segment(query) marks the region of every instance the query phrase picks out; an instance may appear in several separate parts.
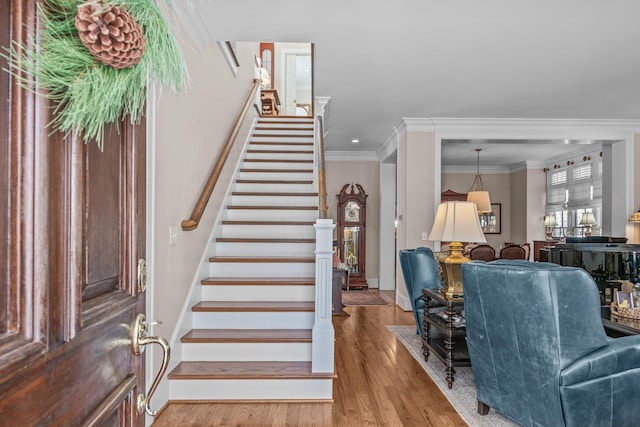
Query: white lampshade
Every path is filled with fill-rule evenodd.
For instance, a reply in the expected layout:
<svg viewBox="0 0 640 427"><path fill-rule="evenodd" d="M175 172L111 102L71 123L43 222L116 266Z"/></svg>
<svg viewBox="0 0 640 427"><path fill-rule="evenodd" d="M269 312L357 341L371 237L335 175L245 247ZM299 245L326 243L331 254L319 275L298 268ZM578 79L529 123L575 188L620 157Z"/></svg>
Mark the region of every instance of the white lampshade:
<svg viewBox="0 0 640 427"><path fill-rule="evenodd" d="M544 218L544 226L547 227L553 227L557 226L557 224L556 217L553 215L546 215Z"/></svg>
<svg viewBox="0 0 640 427"><path fill-rule="evenodd" d="M441 203L438 207L432 229L429 236L429 240L435 241L464 242L485 243L486 239L482 230L479 220L478 211L474 202L453 201Z"/></svg>
<svg viewBox="0 0 640 427"><path fill-rule="evenodd" d="M492 212L490 197L488 191L469 191L467 194L467 202L475 202L478 212L483 213Z"/></svg>
<svg viewBox="0 0 640 427"><path fill-rule="evenodd" d="M265 68L264 69L263 67L259 69L259 77L261 81L261 86L266 87L271 84L270 75L269 71Z"/></svg>
<svg viewBox="0 0 640 427"><path fill-rule="evenodd" d="M597 224L597 222L594 217L593 212L584 212L579 223L579 225L593 225Z"/></svg>

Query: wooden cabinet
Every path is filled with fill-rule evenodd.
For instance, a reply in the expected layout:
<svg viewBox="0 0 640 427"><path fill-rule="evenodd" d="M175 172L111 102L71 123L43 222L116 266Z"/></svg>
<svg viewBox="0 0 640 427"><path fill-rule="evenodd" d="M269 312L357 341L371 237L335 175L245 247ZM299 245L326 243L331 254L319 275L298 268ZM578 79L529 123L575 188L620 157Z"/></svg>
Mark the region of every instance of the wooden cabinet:
<svg viewBox="0 0 640 427"><path fill-rule="evenodd" d="M271 115L280 115L280 102L277 90L273 89L262 89L261 92L262 114L266 116Z"/></svg>
<svg viewBox="0 0 640 427"><path fill-rule="evenodd" d="M365 276L365 261L366 253L365 249L366 237L366 199L368 196L360 184L345 184L337 196L338 200L337 211L337 236L342 260L349 268L349 288L368 288Z"/></svg>
<svg viewBox="0 0 640 427"><path fill-rule="evenodd" d="M533 257L533 261L540 261L540 250L546 247L554 247L555 245L559 240L534 240L533 242L534 246L533 248L534 252ZM545 259L541 260L544 261L548 261Z"/></svg>

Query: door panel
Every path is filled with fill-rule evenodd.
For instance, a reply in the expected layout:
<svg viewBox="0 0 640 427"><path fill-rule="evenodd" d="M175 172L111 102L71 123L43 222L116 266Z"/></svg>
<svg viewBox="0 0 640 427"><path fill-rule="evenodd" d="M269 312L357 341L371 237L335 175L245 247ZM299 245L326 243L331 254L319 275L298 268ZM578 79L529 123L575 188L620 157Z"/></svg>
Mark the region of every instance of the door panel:
<svg viewBox="0 0 640 427"><path fill-rule="evenodd" d="M11 101L0 106L0 231L5 236L0 247L0 271L2 282L0 329L0 411L2 419L21 426L144 425L144 415L138 414L135 403L137 395L144 392L144 357L134 355L131 343L131 327L138 313L144 313L144 296L137 288L137 263L145 254L145 125L131 126L126 119L106 129L104 153L92 142L85 144L73 135L50 134L45 127L50 109L46 100L20 88L8 73L0 72L0 96ZM25 40L35 27L35 2L0 0L0 42L6 44L7 39Z"/></svg>

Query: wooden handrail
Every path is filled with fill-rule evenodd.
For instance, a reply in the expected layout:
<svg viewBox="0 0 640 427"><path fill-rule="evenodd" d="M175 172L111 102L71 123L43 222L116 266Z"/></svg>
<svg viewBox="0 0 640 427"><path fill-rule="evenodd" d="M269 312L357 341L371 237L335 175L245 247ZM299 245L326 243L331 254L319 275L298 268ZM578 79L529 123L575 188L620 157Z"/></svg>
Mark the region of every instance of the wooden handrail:
<svg viewBox="0 0 640 427"><path fill-rule="evenodd" d="M260 85L260 79L255 79L249 94L237 119L214 166L189 219L182 221L181 226L184 231L188 231L195 230L209 201L233 145L244 119L254 100L255 95Z"/></svg>
<svg viewBox="0 0 640 427"><path fill-rule="evenodd" d="M318 157L319 161L318 167L319 189L320 206L321 210L320 212L323 219L328 218L327 214L328 214L327 200L326 185L325 171L324 142L323 136L324 132L323 127L323 121L321 116L318 116L318 132L319 130L318 145L319 155Z"/></svg>

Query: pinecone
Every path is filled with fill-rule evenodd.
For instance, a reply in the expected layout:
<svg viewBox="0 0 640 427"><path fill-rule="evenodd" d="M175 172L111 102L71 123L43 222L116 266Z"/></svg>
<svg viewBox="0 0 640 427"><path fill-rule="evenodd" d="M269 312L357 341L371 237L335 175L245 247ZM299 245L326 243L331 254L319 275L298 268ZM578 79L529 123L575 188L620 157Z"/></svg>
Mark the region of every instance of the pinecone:
<svg viewBox="0 0 640 427"><path fill-rule="evenodd" d="M127 11L116 6L107 7L94 0L78 6L78 12L75 19L75 24L82 42L88 49L94 57L104 64L119 69L131 67L139 62L145 51L146 43L140 26Z"/></svg>

